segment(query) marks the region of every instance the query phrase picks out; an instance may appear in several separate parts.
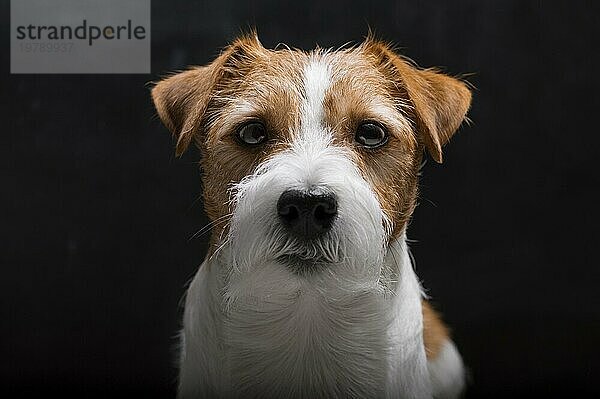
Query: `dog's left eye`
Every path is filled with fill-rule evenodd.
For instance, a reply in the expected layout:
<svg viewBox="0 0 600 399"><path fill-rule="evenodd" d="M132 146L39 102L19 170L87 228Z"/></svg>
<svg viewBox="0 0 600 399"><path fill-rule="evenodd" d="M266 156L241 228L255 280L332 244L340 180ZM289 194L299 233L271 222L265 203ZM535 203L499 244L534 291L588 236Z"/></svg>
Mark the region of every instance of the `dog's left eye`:
<svg viewBox="0 0 600 399"><path fill-rule="evenodd" d="M263 143L267 138L266 130L264 125L259 122L250 122L238 128L237 135L238 139L244 144L254 146Z"/></svg>
<svg viewBox="0 0 600 399"><path fill-rule="evenodd" d="M387 143L388 137L387 133L384 128L380 125L374 122L365 122L358 126L355 136L355 140L360 144L368 148L376 148L381 146Z"/></svg>

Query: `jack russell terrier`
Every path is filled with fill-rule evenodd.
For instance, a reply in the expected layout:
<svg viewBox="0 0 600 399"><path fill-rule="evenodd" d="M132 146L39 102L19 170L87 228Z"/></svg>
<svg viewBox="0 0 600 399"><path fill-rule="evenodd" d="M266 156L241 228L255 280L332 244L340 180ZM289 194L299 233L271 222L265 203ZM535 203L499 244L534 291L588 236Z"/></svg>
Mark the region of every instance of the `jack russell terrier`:
<svg viewBox="0 0 600 399"><path fill-rule="evenodd" d="M466 382L462 360L442 321L426 301L412 266L406 240L406 227L416 205L418 174L425 148L436 162L442 162L442 148L464 120L472 97L465 83L432 70L420 70L384 43L369 37L359 46L333 51L318 48L309 52L286 48L265 50L254 33L238 38L207 66L195 67L162 80L152 88L152 97L162 122L177 136L176 152L179 156L193 141L201 150L205 209L212 227L209 253L189 287L186 297L181 345L178 394L180 398L454 398L460 396Z"/></svg>

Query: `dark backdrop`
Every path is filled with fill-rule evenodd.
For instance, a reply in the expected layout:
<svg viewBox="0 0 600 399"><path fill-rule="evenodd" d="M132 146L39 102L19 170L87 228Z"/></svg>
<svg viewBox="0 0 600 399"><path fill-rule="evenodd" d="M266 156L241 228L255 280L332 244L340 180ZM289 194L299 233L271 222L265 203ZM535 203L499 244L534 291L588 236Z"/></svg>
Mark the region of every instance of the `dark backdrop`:
<svg viewBox="0 0 600 399"><path fill-rule="evenodd" d="M470 73L475 89L470 126L464 126L446 149L444 165L428 162L423 171L422 198L409 230L419 275L447 320L473 376L469 397L599 393L598 370L600 328L597 214L599 181L595 137L598 133L598 75L594 55L598 50L598 8L593 2L509 1L394 1L384 2L314 1L286 4L276 1L258 3L169 1L152 1L152 75L9 75L9 1L2 1L1 40L5 47L0 65L0 113L2 122L1 177L0 375L1 389L12 397L56 393L66 396L174 396L175 346L184 287L203 259L207 238L189 239L206 221L201 202L197 151L192 150L181 159L174 159L172 138L156 119L146 84L164 72L191 64L207 64L241 29L255 24L265 46L283 43L307 49L361 40L370 25L381 37L393 41L422 66L441 66L451 73Z"/></svg>

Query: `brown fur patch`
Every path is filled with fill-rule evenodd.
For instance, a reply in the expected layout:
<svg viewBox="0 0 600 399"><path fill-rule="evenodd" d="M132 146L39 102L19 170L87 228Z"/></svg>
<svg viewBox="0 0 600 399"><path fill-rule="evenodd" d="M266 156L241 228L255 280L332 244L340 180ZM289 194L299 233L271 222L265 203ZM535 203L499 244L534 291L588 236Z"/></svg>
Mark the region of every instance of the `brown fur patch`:
<svg viewBox="0 0 600 399"><path fill-rule="evenodd" d="M355 161L378 197L381 206L387 216L393 223L393 230L390 240L396 238L404 228L413 212L417 195L417 174L421 160L421 153L408 116L403 107L408 101L403 94L398 91L394 82L377 68L362 47L338 53L334 53L329 56L334 81L327 93L324 103L327 123L333 130L338 142L352 149L355 156ZM380 122L386 129L389 135L388 143L378 149L367 149L356 143L354 136L359 123L370 120Z"/></svg>
<svg viewBox="0 0 600 399"><path fill-rule="evenodd" d="M178 156L194 140L200 149L203 156L201 162L205 210L214 227L211 242L216 245L226 229L231 210L229 206L231 186L250 174L263 160L286 147L299 123L299 94L302 90L302 69L308 57L306 53L289 50L274 51L263 48L254 35L248 35L237 40L223 51L217 59L207 66L193 69L173 76L158 83L152 92L159 115L167 127L178 137L177 148ZM264 123L270 139L265 145L255 148L241 146L235 137L235 132L240 125L250 120L258 120Z"/></svg>
<svg viewBox="0 0 600 399"><path fill-rule="evenodd" d="M448 328L443 322L440 316L431 306L427 301L422 301L423 325L423 336L426 353L426 355L429 360L434 359L438 356L443 344L450 338Z"/></svg>
<svg viewBox="0 0 600 399"><path fill-rule="evenodd" d="M267 158L286 148L292 140L293 132L299 127L300 101L298 94L301 90L302 67L305 63L306 54L286 50L280 51L271 51L263 49L255 52L256 56L251 59L245 58L246 65L237 67L238 74L221 81L209 106L207 121L205 125L206 139L198 143L204 156L201 163L204 174L204 195L206 211L211 221L230 213L228 188L253 172L256 167ZM236 130L244 121L259 120L265 125L269 138L268 142L260 147L254 148L241 146L234 136Z"/></svg>
<svg viewBox="0 0 600 399"><path fill-rule="evenodd" d="M419 136L434 160L442 163L442 147L456 131L464 119L471 102L471 93L464 82L431 69L421 70L413 66L410 62L393 52L389 46L382 42L368 38L362 46L365 52L369 53L374 61L386 74L389 78L396 81L400 89L405 91L407 98L412 106L415 123Z"/></svg>

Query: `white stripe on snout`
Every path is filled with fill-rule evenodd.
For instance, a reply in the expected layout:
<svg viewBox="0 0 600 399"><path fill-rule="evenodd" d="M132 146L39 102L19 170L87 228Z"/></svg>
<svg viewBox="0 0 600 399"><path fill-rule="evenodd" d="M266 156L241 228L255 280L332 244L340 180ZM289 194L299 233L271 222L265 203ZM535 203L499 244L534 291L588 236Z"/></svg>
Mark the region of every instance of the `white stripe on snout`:
<svg viewBox="0 0 600 399"><path fill-rule="evenodd" d="M301 107L301 135L304 136L320 135L324 129L324 114L323 103L325 95L331 83L331 75L329 66L319 55L312 55L304 70L303 77L303 82L305 93Z"/></svg>

